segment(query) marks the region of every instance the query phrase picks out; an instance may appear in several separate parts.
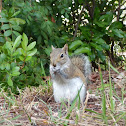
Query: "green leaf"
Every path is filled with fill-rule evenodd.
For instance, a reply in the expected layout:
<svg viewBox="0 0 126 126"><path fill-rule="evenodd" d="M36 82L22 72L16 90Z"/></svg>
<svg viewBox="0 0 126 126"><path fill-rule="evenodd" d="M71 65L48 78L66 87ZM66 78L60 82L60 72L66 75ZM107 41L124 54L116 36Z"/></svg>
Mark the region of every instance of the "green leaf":
<svg viewBox="0 0 126 126"><path fill-rule="evenodd" d="M91 61L97 60L96 59L96 54L91 53L90 57Z"/></svg>
<svg viewBox="0 0 126 126"><path fill-rule="evenodd" d="M15 66L18 65L14 62L11 63L11 68L17 67Z"/></svg>
<svg viewBox="0 0 126 126"><path fill-rule="evenodd" d="M16 22L18 24L25 24L25 20L18 18L12 18L8 21L11 23L12 22Z"/></svg>
<svg viewBox="0 0 126 126"><path fill-rule="evenodd" d="M97 51L97 56L103 61L105 61L106 58L102 51L97 50L99 51Z"/></svg>
<svg viewBox="0 0 126 126"><path fill-rule="evenodd" d="M108 26L108 23L106 22L98 21L94 22L100 27L104 27Z"/></svg>
<svg viewBox="0 0 126 126"><path fill-rule="evenodd" d="M27 56L25 60L25 61L29 61L32 57L33 56Z"/></svg>
<svg viewBox="0 0 126 126"><path fill-rule="evenodd" d="M92 40L94 41L98 44L100 45L105 44L105 41L101 38L97 38Z"/></svg>
<svg viewBox="0 0 126 126"><path fill-rule="evenodd" d="M5 64L4 63L0 65L0 69L3 70L5 69Z"/></svg>
<svg viewBox="0 0 126 126"><path fill-rule="evenodd" d="M26 51L22 49L21 50L21 54L22 52L23 56L26 56Z"/></svg>
<svg viewBox="0 0 126 126"><path fill-rule="evenodd" d="M13 54L13 56L17 56L18 54L21 55L22 53L21 52L21 48L18 48Z"/></svg>
<svg viewBox="0 0 126 126"><path fill-rule="evenodd" d="M0 57L0 64L2 64L2 59Z"/></svg>
<svg viewBox="0 0 126 126"><path fill-rule="evenodd" d="M121 29L123 26L121 22L116 21L112 23L109 29Z"/></svg>
<svg viewBox="0 0 126 126"><path fill-rule="evenodd" d="M4 36L6 36L6 37L11 35L12 33L12 31L10 30L8 30L4 32Z"/></svg>
<svg viewBox="0 0 126 126"><path fill-rule="evenodd" d="M14 72L13 71L12 76L16 76L20 75L20 72Z"/></svg>
<svg viewBox="0 0 126 126"><path fill-rule="evenodd" d="M51 50L51 48L47 47L49 48L45 48L44 50L45 52L49 57Z"/></svg>
<svg viewBox="0 0 126 126"><path fill-rule="evenodd" d="M15 31L12 32L18 37L20 34L19 32Z"/></svg>
<svg viewBox="0 0 126 126"><path fill-rule="evenodd" d="M6 56L3 52L0 56L0 57L3 61L6 57Z"/></svg>
<svg viewBox="0 0 126 126"><path fill-rule="evenodd" d="M97 50L102 51L104 49L100 46L102 45L95 44L97 43L90 42L90 45L93 47Z"/></svg>
<svg viewBox="0 0 126 126"><path fill-rule="evenodd" d="M98 25L100 27L107 28L105 27L109 26L112 21L113 17L113 13L111 12L107 12L106 14L101 16L99 19L100 20L94 20L94 23Z"/></svg>
<svg viewBox="0 0 126 126"><path fill-rule="evenodd" d="M36 44L36 42L33 42L29 44L27 48L28 51L34 48Z"/></svg>
<svg viewBox="0 0 126 126"><path fill-rule="evenodd" d="M48 36L46 32L42 31L41 32L41 33L44 38L44 39L48 40Z"/></svg>
<svg viewBox="0 0 126 126"><path fill-rule="evenodd" d="M20 74L19 69L20 71L20 67L16 67L18 66L12 68L12 76L16 76Z"/></svg>
<svg viewBox="0 0 126 126"><path fill-rule="evenodd" d="M9 23L12 25L19 25L19 23L18 23L14 20L9 20Z"/></svg>
<svg viewBox="0 0 126 126"><path fill-rule="evenodd" d="M6 49L12 51L12 46L10 42L6 42L5 47Z"/></svg>
<svg viewBox="0 0 126 126"><path fill-rule="evenodd" d="M16 67L18 66L12 68L12 72L16 72L20 70L20 67Z"/></svg>
<svg viewBox="0 0 126 126"><path fill-rule="evenodd" d="M12 25L12 28L15 30L20 32L22 29L20 26L16 25Z"/></svg>
<svg viewBox="0 0 126 126"><path fill-rule="evenodd" d="M91 32L89 31L91 31L90 27L82 26L80 28L82 32L84 38L85 38L90 41L91 37Z"/></svg>
<svg viewBox="0 0 126 126"><path fill-rule="evenodd" d="M16 51L13 53L13 56L17 56L19 53L20 52Z"/></svg>
<svg viewBox="0 0 126 126"><path fill-rule="evenodd" d="M22 41L23 40L21 44L22 44L23 49L26 50L27 48L28 43L28 39L25 33L23 33L22 37Z"/></svg>
<svg viewBox="0 0 126 126"><path fill-rule="evenodd" d="M0 37L0 42L2 42L2 43L6 41L4 37Z"/></svg>
<svg viewBox="0 0 126 126"><path fill-rule="evenodd" d="M67 41L69 38L67 35L63 35L61 38L61 40Z"/></svg>
<svg viewBox="0 0 126 126"><path fill-rule="evenodd" d="M21 41L22 36L20 34L16 39L13 45L13 49L15 49L18 45L19 47L19 45Z"/></svg>
<svg viewBox="0 0 126 126"><path fill-rule="evenodd" d="M111 31L118 37L121 38L125 37L124 36L124 32L123 31L118 29L115 29Z"/></svg>
<svg viewBox="0 0 126 126"><path fill-rule="evenodd" d="M22 56L21 56L18 58L22 61L24 61L24 57Z"/></svg>
<svg viewBox="0 0 126 126"><path fill-rule="evenodd" d="M37 51L37 49L33 49L33 50L28 52L27 55L28 56L33 56Z"/></svg>
<svg viewBox="0 0 126 126"><path fill-rule="evenodd" d="M106 50L109 50L110 47L109 44L103 43L105 44L101 44L101 47Z"/></svg>
<svg viewBox="0 0 126 126"><path fill-rule="evenodd" d="M8 85L12 87L13 86L13 82L11 78L11 76L9 76L8 79Z"/></svg>
<svg viewBox="0 0 126 126"><path fill-rule="evenodd" d="M18 11L14 13L11 17L17 16L21 11Z"/></svg>
<svg viewBox="0 0 126 126"><path fill-rule="evenodd" d="M79 4L82 4L83 2L83 0L78 0Z"/></svg>
<svg viewBox="0 0 126 126"><path fill-rule="evenodd" d="M91 39L95 42L94 45L96 49L97 47L99 45L105 49L107 49L105 50L109 49L109 45L107 45L105 41L101 38L94 38L96 39ZM97 45L95 45L96 43Z"/></svg>
<svg viewBox="0 0 126 126"><path fill-rule="evenodd" d="M4 18L0 18L0 22L9 22L8 19Z"/></svg>
<svg viewBox="0 0 126 126"><path fill-rule="evenodd" d="M91 52L90 48L86 47L81 47L74 51L75 54L86 53L90 53Z"/></svg>
<svg viewBox="0 0 126 126"><path fill-rule="evenodd" d="M64 14L65 13L65 9L62 9L61 12L61 14Z"/></svg>
<svg viewBox="0 0 126 126"><path fill-rule="evenodd" d="M52 35L52 30L51 26L47 25L47 27L46 27L49 35Z"/></svg>
<svg viewBox="0 0 126 126"><path fill-rule="evenodd" d="M106 25L110 24L113 18L113 13L109 11L110 12L108 12L104 15L103 15L98 19L101 21L105 23L106 23Z"/></svg>
<svg viewBox="0 0 126 126"><path fill-rule="evenodd" d="M65 16L68 20L69 17L70 16L66 13L65 12Z"/></svg>
<svg viewBox="0 0 126 126"><path fill-rule="evenodd" d="M6 70L10 70L10 65L11 64L7 63L5 64Z"/></svg>
<svg viewBox="0 0 126 126"><path fill-rule="evenodd" d="M82 45L84 43L80 40L76 40L70 44L69 49L72 50L76 48L78 46Z"/></svg>
<svg viewBox="0 0 126 126"><path fill-rule="evenodd" d="M8 24L4 24L1 26L1 30L5 30L10 28L10 25Z"/></svg>
<svg viewBox="0 0 126 126"><path fill-rule="evenodd" d="M11 17L13 15L15 11L14 7L10 7L12 8L9 8L8 17Z"/></svg>

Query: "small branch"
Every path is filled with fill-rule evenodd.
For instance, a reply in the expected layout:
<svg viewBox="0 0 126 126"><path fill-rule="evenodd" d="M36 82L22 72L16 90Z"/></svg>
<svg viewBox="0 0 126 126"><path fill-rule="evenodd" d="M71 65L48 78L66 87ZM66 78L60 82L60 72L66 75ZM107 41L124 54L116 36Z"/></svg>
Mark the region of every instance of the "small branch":
<svg viewBox="0 0 126 126"><path fill-rule="evenodd" d="M76 20L75 9L75 3L73 3L72 6L71 10L72 12L72 16L73 20L72 25L74 25L74 28L76 23L74 22L76 22L75 18Z"/></svg>
<svg viewBox="0 0 126 126"><path fill-rule="evenodd" d="M26 55L23 62L23 64L20 68L21 71L24 67L25 65Z"/></svg>
<svg viewBox="0 0 126 126"><path fill-rule="evenodd" d="M88 7L89 14L92 20L93 20L94 14L95 4L95 0L93 0L92 3L92 7L88 4L90 3L87 3L87 7Z"/></svg>
<svg viewBox="0 0 126 126"><path fill-rule="evenodd" d="M110 11L114 13L117 11L118 11L119 7L120 9L122 5L123 6L126 2L125 0L121 5L114 10ZM102 12L102 13L99 14L101 15L106 14L106 12ZM125 10L126 8L122 9L119 10Z"/></svg>
<svg viewBox="0 0 126 126"><path fill-rule="evenodd" d="M75 31L73 38L73 40L74 40L77 34L77 32L81 18L83 10L84 10L85 5L83 3L83 6L80 14L78 18L78 21L76 26Z"/></svg>
<svg viewBox="0 0 126 126"><path fill-rule="evenodd" d="M119 4L119 7L114 10L113 12L115 12L120 8L121 8L122 5L123 6L126 2L125 0L120 6Z"/></svg>
<svg viewBox="0 0 126 126"><path fill-rule="evenodd" d="M94 14L95 6L95 0L93 0L93 4L92 11L92 18L94 18Z"/></svg>
<svg viewBox="0 0 126 126"><path fill-rule="evenodd" d="M119 0L119 5L118 10L117 21L119 21L120 13L120 6L121 8L120 2L122 1Z"/></svg>

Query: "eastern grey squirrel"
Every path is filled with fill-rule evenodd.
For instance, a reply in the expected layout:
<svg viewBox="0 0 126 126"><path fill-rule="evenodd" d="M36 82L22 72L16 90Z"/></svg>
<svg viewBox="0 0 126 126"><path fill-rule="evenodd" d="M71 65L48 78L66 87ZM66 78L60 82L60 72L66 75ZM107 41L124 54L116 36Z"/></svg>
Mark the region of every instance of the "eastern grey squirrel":
<svg viewBox="0 0 126 126"><path fill-rule="evenodd" d="M68 54L68 46L66 43L63 48L54 48L52 45L52 51L50 55L50 73L53 84L53 90L54 98L56 102L61 103L62 101L66 101L72 103L72 102L75 98L77 96L78 92L80 92L79 94L81 102L82 103L83 103L86 95L86 91L88 80L89 82L89 77L91 73L91 65L89 60L87 56L83 55L73 56L70 58Z"/></svg>

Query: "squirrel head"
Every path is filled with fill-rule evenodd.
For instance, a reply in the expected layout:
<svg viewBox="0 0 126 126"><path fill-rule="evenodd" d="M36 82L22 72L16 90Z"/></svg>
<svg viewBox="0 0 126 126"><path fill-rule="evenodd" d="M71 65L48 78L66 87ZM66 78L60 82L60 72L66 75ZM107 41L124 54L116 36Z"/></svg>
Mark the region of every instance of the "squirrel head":
<svg viewBox="0 0 126 126"><path fill-rule="evenodd" d="M50 64L54 67L56 68L57 66L58 68L62 67L62 65L66 63L68 60L69 62L68 50L68 46L66 43L63 48L54 48L52 45L52 51L50 55Z"/></svg>

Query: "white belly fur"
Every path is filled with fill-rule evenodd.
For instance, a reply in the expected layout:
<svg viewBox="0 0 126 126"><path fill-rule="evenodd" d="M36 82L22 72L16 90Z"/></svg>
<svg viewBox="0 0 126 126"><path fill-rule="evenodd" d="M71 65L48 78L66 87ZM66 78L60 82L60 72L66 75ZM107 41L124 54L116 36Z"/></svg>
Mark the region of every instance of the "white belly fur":
<svg viewBox="0 0 126 126"><path fill-rule="evenodd" d="M63 83L64 82L59 82L58 80L58 82L54 80L52 80L53 82L53 88L54 98L56 102L60 103L63 101L61 100L67 101L71 103L75 98L77 95L79 90L81 89L80 94L80 98L81 102L83 102L85 98L86 93L86 89L85 85L84 85L82 80L79 78L76 78L72 79L67 80L67 82Z"/></svg>

